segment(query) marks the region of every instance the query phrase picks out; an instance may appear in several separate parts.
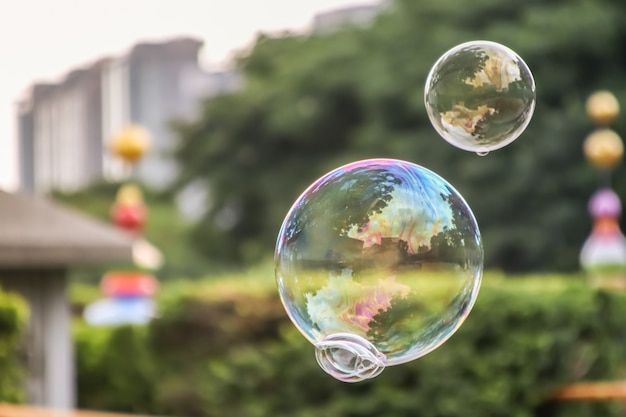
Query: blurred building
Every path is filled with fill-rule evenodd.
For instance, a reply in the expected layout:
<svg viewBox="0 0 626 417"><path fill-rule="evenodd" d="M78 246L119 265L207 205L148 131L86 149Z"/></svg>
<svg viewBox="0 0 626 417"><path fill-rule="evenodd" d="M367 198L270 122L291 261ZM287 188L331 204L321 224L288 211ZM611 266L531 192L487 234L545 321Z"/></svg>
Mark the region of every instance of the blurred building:
<svg viewBox="0 0 626 417"><path fill-rule="evenodd" d="M135 173L137 179L155 188L163 188L176 176L176 168L170 154L176 144L176 140L169 126L173 120L193 117L199 108L199 102L202 98L238 89L242 80L236 72L207 73L199 66L198 57L202 42L192 38L181 38L162 42L136 44L128 53L121 56L105 58L86 68L70 71L61 82L52 84L35 84L24 99L18 104L18 126L20 161L20 183L23 190L40 193L56 190L68 192L75 191L101 179L116 180L123 174L122 165L107 150L110 138L130 123L141 125L150 132L152 150L139 164Z"/></svg>
<svg viewBox="0 0 626 417"><path fill-rule="evenodd" d="M313 33L327 33L332 32L346 26L355 25L368 25L378 14L382 9L388 5L389 1L381 1L381 2L369 4L360 4L356 5L320 13L314 16L313 23Z"/></svg>
<svg viewBox="0 0 626 417"><path fill-rule="evenodd" d="M20 152L20 181L24 189L46 191L59 184L65 189L76 189L89 180L102 175L102 142L100 134L101 125L99 71L102 64L98 63L89 68L73 71L59 84L37 84L32 87L30 96L18 104L18 129Z"/></svg>

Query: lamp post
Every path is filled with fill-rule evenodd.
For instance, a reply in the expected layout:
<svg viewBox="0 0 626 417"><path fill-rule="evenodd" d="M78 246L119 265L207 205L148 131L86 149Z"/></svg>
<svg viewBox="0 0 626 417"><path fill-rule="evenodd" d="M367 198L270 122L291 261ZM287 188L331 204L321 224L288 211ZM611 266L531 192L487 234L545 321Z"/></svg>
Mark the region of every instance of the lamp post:
<svg viewBox="0 0 626 417"><path fill-rule="evenodd" d="M111 220L120 229L126 232L133 240L132 250L134 267L111 271L102 278L101 289L108 298L94 302L85 309L84 316L87 322L93 325L109 325L129 323L138 324L145 324L154 316L155 308L152 298L158 289L157 279L145 270L155 270L161 267L163 260L161 252L141 236L147 217L147 211L141 189L138 185L128 182L120 186L111 209ZM132 125L123 129L112 138L110 149L113 154L124 162L128 177L132 177L133 168L149 149L150 138L148 132L140 126Z"/></svg>
<svg viewBox="0 0 626 417"><path fill-rule="evenodd" d="M611 172L623 161L624 147L621 137L609 127L619 114L619 103L614 95L608 91L598 91L591 95L586 102L586 112L596 125L596 129L588 135L584 142L583 151L589 163L597 169L600 174L601 188L592 195L588 208L593 220L593 227L590 235L585 242L581 250L580 257L581 266L588 273L593 285L620 288L626 288L626 241L619 225L619 219L622 208L620 198L611 188Z"/></svg>

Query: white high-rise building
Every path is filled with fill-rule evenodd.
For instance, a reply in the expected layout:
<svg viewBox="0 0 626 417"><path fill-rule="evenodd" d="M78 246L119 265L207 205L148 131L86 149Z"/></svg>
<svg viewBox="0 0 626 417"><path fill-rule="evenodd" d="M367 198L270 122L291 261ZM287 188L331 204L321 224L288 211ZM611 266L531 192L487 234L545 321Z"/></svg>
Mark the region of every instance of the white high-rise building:
<svg viewBox="0 0 626 417"><path fill-rule="evenodd" d="M124 172L121 162L108 152L109 143L114 135L130 124L142 125L151 136L151 150L139 163L134 174L137 180L157 189L167 186L176 175L176 167L170 154L177 142L169 125L172 120L194 116L202 98L239 88L242 79L235 73L206 73L198 65L198 54L203 42L190 38L182 38L160 43L142 43L134 46L127 54L103 59L87 68L70 72L61 82L54 84L37 84L32 87L27 97L18 104L18 126L20 157L20 182L23 190L44 193L54 190L71 192L103 179L113 180L120 179Z"/></svg>

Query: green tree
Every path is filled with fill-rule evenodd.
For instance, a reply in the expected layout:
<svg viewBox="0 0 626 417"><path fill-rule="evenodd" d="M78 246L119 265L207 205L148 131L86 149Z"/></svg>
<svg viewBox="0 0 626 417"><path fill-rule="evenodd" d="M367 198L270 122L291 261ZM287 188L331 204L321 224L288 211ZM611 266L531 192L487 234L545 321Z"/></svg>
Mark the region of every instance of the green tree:
<svg viewBox="0 0 626 417"><path fill-rule="evenodd" d="M328 35L260 37L252 51L237 62L247 81L242 91L206 101L199 119L175 125L182 141L177 156L183 168L178 186L201 178L210 189L210 208L193 233L195 242L206 255L229 261L251 261L271 252L281 222L294 200L313 180L343 163L369 157L391 157L413 161L437 172L453 184L467 200L477 218L484 241L486 266L515 271L546 269L570 270L578 267L578 252L591 227L586 208L587 200L599 184L594 171L584 160L581 143L593 127L583 110L586 97L597 88L610 89L626 104L626 87L623 82L626 64L623 46L626 42L626 4L621 0L479 0L470 4L456 0L398 0L368 28L347 28ZM454 45L474 39L487 39L507 45L523 57L533 71L537 87L537 105L533 121L518 141L484 158L456 149L438 137L427 118L422 98L426 76L437 58ZM624 167L614 173L614 186L618 194L626 195ZM626 118L614 125L617 132L626 132Z"/></svg>

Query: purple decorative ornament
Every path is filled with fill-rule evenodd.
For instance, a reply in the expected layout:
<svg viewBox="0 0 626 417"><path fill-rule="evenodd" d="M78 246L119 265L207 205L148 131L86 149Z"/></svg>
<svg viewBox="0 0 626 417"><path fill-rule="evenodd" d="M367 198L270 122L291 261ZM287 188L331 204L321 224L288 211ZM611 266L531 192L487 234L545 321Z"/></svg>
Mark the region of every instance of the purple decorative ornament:
<svg viewBox="0 0 626 417"><path fill-rule="evenodd" d="M590 213L593 218L607 218L605 217L615 218L619 217L621 213L621 202L619 196L609 188L597 191L590 199L588 207Z"/></svg>

